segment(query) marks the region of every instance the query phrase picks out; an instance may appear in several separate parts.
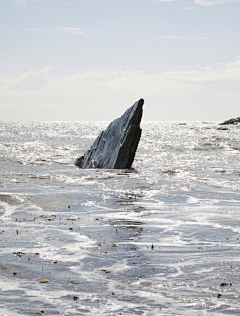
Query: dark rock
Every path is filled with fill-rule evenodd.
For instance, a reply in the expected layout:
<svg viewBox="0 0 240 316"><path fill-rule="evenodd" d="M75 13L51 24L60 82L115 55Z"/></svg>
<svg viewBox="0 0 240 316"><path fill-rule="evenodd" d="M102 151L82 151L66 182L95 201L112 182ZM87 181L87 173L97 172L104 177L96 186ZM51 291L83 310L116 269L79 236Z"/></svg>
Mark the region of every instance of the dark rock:
<svg viewBox="0 0 240 316"><path fill-rule="evenodd" d="M230 130L226 127L218 127L217 130Z"/></svg>
<svg viewBox="0 0 240 316"><path fill-rule="evenodd" d="M82 156L75 161L75 165L81 168L94 168L117 169L129 169L132 165L141 135L140 123L142 116L142 108L144 103L144 99L140 99L119 118L110 123L106 130L101 132L89 150L85 152L84 156Z"/></svg>
<svg viewBox="0 0 240 316"><path fill-rule="evenodd" d="M235 118L227 120L219 124L220 125L227 125L234 124L234 125L238 123L240 123L240 117L236 118Z"/></svg>

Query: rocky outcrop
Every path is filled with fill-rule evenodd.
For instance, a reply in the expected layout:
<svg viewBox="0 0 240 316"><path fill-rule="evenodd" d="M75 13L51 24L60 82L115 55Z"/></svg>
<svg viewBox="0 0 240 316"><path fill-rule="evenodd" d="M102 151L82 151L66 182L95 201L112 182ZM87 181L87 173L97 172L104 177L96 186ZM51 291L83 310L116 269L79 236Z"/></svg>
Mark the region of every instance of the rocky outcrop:
<svg viewBox="0 0 240 316"><path fill-rule="evenodd" d="M229 130L229 128L227 127L218 127L217 130Z"/></svg>
<svg viewBox="0 0 240 316"><path fill-rule="evenodd" d="M129 169L133 163L135 155L141 135L140 123L142 116L142 108L144 103L144 99L140 99L119 118L110 123L106 130L101 132L89 150L86 151L84 155L79 158L75 161L75 165L81 168L93 168L116 169Z"/></svg>
<svg viewBox="0 0 240 316"><path fill-rule="evenodd" d="M236 118L235 118L227 120L219 124L220 125L227 125L240 123L240 117Z"/></svg>

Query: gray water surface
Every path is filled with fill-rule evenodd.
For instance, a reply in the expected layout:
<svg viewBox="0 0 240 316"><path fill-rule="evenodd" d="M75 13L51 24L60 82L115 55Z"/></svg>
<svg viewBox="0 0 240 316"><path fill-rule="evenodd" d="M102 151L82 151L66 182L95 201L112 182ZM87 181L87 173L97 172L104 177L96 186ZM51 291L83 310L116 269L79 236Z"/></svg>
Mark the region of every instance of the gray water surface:
<svg viewBox="0 0 240 316"><path fill-rule="evenodd" d="M142 122L143 132L132 170L85 170L75 167L74 160L89 148L100 131L107 127L108 122L0 122L0 315L204 315L240 315L240 309L240 259L240 195L240 159L239 126L231 126L225 131L217 130L217 122L186 122L185 126L178 122Z"/></svg>

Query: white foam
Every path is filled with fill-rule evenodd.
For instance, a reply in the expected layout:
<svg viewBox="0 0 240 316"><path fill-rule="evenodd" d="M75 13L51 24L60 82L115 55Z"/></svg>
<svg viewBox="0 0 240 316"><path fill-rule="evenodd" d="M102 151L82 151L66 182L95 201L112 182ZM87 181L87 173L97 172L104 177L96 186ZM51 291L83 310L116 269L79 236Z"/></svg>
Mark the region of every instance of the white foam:
<svg viewBox="0 0 240 316"><path fill-rule="evenodd" d="M18 207L16 206L12 206L4 202L1 202L0 200L0 205L3 209L4 210L4 214L0 216L0 219L3 221L5 221L11 218L11 215L15 212Z"/></svg>

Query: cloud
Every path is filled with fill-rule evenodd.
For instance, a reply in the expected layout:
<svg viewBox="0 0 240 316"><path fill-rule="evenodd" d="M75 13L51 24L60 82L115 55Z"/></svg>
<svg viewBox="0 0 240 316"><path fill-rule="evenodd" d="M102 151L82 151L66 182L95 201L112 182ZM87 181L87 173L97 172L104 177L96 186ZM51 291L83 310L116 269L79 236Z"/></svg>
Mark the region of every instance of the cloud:
<svg viewBox="0 0 240 316"><path fill-rule="evenodd" d="M22 119L37 120L110 120L115 118L137 99L142 98L146 99L145 119L150 120L192 120L219 120L239 115L239 105L240 93L239 89L240 75L240 57L235 61L215 67L207 67L201 70L165 72L154 74L145 73L141 71L126 71L98 70L66 76L52 76L50 67L45 67L38 71L31 71L13 77L0 76L0 116L2 120L18 120Z"/></svg>
<svg viewBox="0 0 240 316"><path fill-rule="evenodd" d="M232 2L234 1L232 0L194 0L195 4L202 6L211 6L217 4ZM148 1L154 3L167 2L180 1L178 0L148 0ZM183 10L187 11L188 10L192 10L195 8L191 7L187 7L182 9Z"/></svg>
<svg viewBox="0 0 240 316"><path fill-rule="evenodd" d="M163 35L165 36L156 36L155 38L159 39L163 38L177 40L205 40L208 38L204 37L197 38L189 37L173 36Z"/></svg>
<svg viewBox="0 0 240 316"><path fill-rule="evenodd" d="M34 8L36 7L32 5L34 4L41 3L47 3L59 5L65 4L69 5L71 3L68 1L63 1L57 0L59 1L43 0L12 0L12 3L15 5L22 6L26 6Z"/></svg>
<svg viewBox="0 0 240 316"><path fill-rule="evenodd" d="M18 76L12 77L6 77L4 81L3 78L5 77L0 77L0 95L5 95L4 89L5 90L11 91L15 94L21 94L26 95L29 93L26 91L31 91L42 90L47 84L49 79L49 75L50 67L43 67L41 70L33 72L34 71L29 71L28 73L24 73Z"/></svg>
<svg viewBox="0 0 240 316"><path fill-rule="evenodd" d="M179 0L149 0L150 2L155 3L166 2L170 2L177 1Z"/></svg>
<svg viewBox="0 0 240 316"><path fill-rule="evenodd" d="M181 9L181 10L185 11L189 11L195 9L192 7L186 7Z"/></svg>
<svg viewBox="0 0 240 316"><path fill-rule="evenodd" d="M32 31L39 31L43 32L48 31L46 29L36 28L29 28L25 30Z"/></svg>
<svg viewBox="0 0 240 316"><path fill-rule="evenodd" d="M69 32L75 34L83 34L85 33L82 28L68 27L55 27L54 29L50 29L34 28L29 28L25 30L32 31L38 31L42 32L54 30L57 31Z"/></svg>
<svg viewBox="0 0 240 316"><path fill-rule="evenodd" d="M162 36L163 38L172 39L180 39L191 40L191 38L185 37L170 36Z"/></svg>
<svg viewBox="0 0 240 316"><path fill-rule="evenodd" d="M61 105L60 104L55 102L51 102L51 103L42 104L41 106L43 107L50 108L57 108Z"/></svg>
<svg viewBox="0 0 240 316"><path fill-rule="evenodd" d="M195 0L195 2L194 0L195 4L202 6L211 6L217 4L232 2L232 0Z"/></svg>
<svg viewBox="0 0 240 316"><path fill-rule="evenodd" d="M13 4L16 5L20 5L24 6L28 4L37 3L42 1L40 0L13 0Z"/></svg>
<svg viewBox="0 0 240 316"><path fill-rule="evenodd" d="M14 0L13 3L13 4L18 5L26 5L27 1L28 0Z"/></svg>
<svg viewBox="0 0 240 316"><path fill-rule="evenodd" d="M69 32L75 34L83 34L84 32L82 28L66 27L56 27L55 30L63 31L65 32Z"/></svg>

